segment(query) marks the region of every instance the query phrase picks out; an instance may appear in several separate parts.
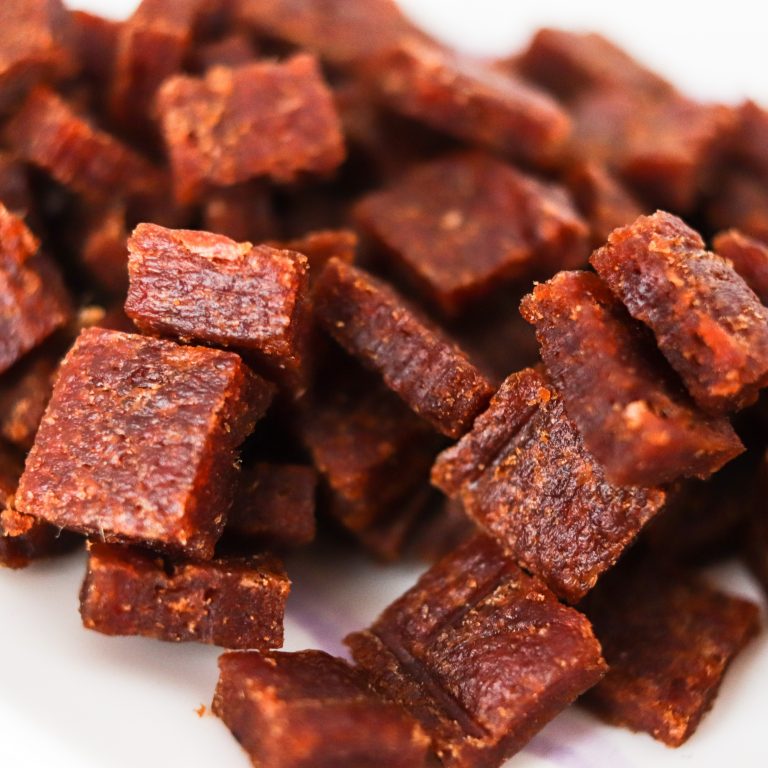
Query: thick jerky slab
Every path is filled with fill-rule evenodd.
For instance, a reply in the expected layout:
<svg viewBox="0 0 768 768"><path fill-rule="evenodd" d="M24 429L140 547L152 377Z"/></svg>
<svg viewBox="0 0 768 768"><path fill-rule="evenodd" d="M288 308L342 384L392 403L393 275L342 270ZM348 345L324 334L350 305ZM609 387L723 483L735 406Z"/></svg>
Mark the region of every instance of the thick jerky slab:
<svg viewBox="0 0 768 768"><path fill-rule="evenodd" d="M458 437L470 427L474 418L487 403L492 392L492 386L469 361L461 350L436 328L424 320L389 286L363 271L334 258L328 262L315 287L315 314L321 324L351 354L368 367L380 373L388 387L397 394L418 414L447 436Z"/></svg>
<svg viewBox="0 0 768 768"><path fill-rule="evenodd" d="M666 497L662 490L616 485L607 480L603 466L587 451L574 423L567 416L560 396L543 374L530 368L510 376L495 395L488 410L479 416L470 432L454 446L441 453L432 471L432 483L451 497L460 498L468 515L528 570L542 579L557 595L574 603L592 588L602 572L611 567L647 521L663 506Z"/></svg>
<svg viewBox="0 0 768 768"><path fill-rule="evenodd" d="M360 674L346 662L320 651L309 650L293 653L226 653L219 658L220 676L213 702L213 712L221 718L246 751L256 768L424 768L429 741L419 725L401 709L368 691Z"/></svg>
<svg viewBox="0 0 768 768"><path fill-rule="evenodd" d="M447 314L456 315L471 300L487 294L504 280L584 265L589 248L587 226L576 211L567 192L557 185L539 181L488 155L474 152L454 155L420 165L386 189L368 195L355 207L356 217L363 228L394 260L423 294Z"/></svg>
<svg viewBox="0 0 768 768"><path fill-rule="evenodd" d="M86 329L62 363L50 401L20 482L15 504L20 511L56 525L110 541L144 543L171 551L209 559L222 530L236 484L236 450L269 404L274 388L250 372L235 354L100 329Z"/></svg>
<svg viewBox="0 0 768 768"><path fill-rule="evenodd" d="M479 535L434 565L413 588L386 609L369 630L351 635L346 641L357 664L364 670L375 690L409 710L432 738L433 747L447 768L494 768L525 745L548 721L601 678L605 670L599 645L585 616L561 604L540 582L524 573L489 539Z"/></svg>
<svg viewBox="0 0 768 768"><path fill-rule="evenodd" d="M282 646L284 610L290 584L281 562L273 555L257 555L245 558L221 558L206 562L173 562L132 547L91 542L86 576L80 593L80 613L85 627L109 635L140 635L174 642L195 641L239 649L268 649Z"/></svg>
<svg viewBox="0 0 768 768"><path fill-rule="evenodd" d="M70 316L69 301L56 266L46 257L38 252L39 243L21 219L11 213L0 202L0 374L9 368L26 353L38 345L55 331L66 324Z"/></svg>
<svg viewBox="0 0 768 768"><path fill-rule="evenodd" d="M251 181L222 188L213 189L208 192L202 205L202 229L228 237L238 242L251 242L260 243L275 235L278 225L270 190L267 185L259 181Z"/></svg>
<svg viewBox="0 0 768 768"><path fill-rule="evenodd" d="M653 342L648 330L636 322L596 274L585 272L561 272L547 282L536 286L520 305L523 317L535 326L544 364L563 398L567 412L577 425L588 450L602 463L607 477L617 484L650 486L661 484L684 477L708 477L745 449L727 418L708 416L691 401Z"/></svg>
<svg viewBox="0 0 768 768"><path fill-rule="evenodd" d="M261 176L285 183L294 181L302 174L329 174L343 162L345 155L343 135L331 92L322 77L317 60L309 54L298 54L282 62L257 62L236 68L214 67L201 78L179 76L168 79L159 90L157 103L164 137L170 157L177 199L181 203L195 202L206 185L227 186Z"/></svg>
<svg viewBox="0 0 768 768"><path fill-rule="evenodd" d="M252 356L274 376L289 384L301 381L307 329L308 274L306 257L293 252L237 242L213 233L189 230L171 230L151 224L139 224L128 241L130 286L125 311L142 331L230 347Z"/></svg>
<svg viewBox="0 0 768 768"><path fill-rule="evenodd" d="M585 698L584 703L609 722L647 733L670 746L679 746L691 736L714 701L727 666L759 628L759 612L756 605L714 590L689 574L680 574L653 567L622 564L590 596L584 606L602 646L609 670L606 676Z"/></svg>
<svg viewBox="0 0 768 768"><path fill-rule="evenodd" d="M735 270L760 299L762 303L768 305L768 244L759 240L752 238L736 229L730 229L716 235L713 241L713 248L716 253L729 261Z"/></svg>
<svg viewBox="0 0 768 768"><path fill-rule="evenodd" d="M331 230L320 230L309 232L302 236L285 241L275 241L267 244L275 247L300 253L307 257L310 273L310 280L313 281L322 271L325 265L330 259L335 257L347 264L351 264L355 262L358 243L358 237L354 231L346 229L335 229Z"/></svg>
<svg viewBox="0 0 768 768"><path fill-rule="evenodd" d="M760 389L768 383L768 310L726 260L706 250L702 238L675 216L661 211L651 216L641 217L632 224L613 233L604 247L593 253L590 261L602 278L625 305L631 315L651 328L661 351L683 380L688 390L700 406L714 413L733 411L755 402Z"/></svg>
<svg viewBox="0 0 768 768"><path fill-rule="evenodd" d="M463 57L434 44L411 37L400 40L398 45L367 63L367 72L372 87L376 89L382 102L393 109L456 137L535 164L547 164L557 157L570 133L571 125L568 116L550 96L512 75L483 62Z"/></svg>

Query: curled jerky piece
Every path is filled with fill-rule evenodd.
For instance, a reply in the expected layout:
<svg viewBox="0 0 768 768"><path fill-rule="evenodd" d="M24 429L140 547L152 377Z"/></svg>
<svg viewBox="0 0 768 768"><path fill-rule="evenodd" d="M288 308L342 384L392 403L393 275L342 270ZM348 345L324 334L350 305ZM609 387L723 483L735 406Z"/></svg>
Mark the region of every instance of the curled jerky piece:
<svg viewBox="0 0 768 768"><path fill-rule="evenodd" d="M220 676L213 702L213 712L221 718L249 755L254 765L272 768L359 768L363 766L395 768L423 768L429 741L418 724L396 705L386 702L366 689L363 679L347 662L320 651L307 650L295 653L227 653L219 658Z"/></svg>
<svg viewBox="0 0 768 768"><path fill-rule="evenodd" d="M590 261L602 278L628 309L630 314L650 327L663 354L681 377L689 392L701 407L714 413L724 413L740 409L754 402L760 389L768 383L768 310L726 260L706 250L701 237L677 217L661 210L611 234L607 244L592 255Z"/></svg>
<svg viewBox="0 0 768 768"><path fill-rule="evenodd" d="M235 68L214 67L201 78L179 76L168 79L159 90L157 101L162 129L171 162L177 199L181 203L192 202L199 198L206 185L227 186L261 176L268 176L278 182L293 182L301 173L326 174L334 170L343 162L345 155L343 136L331 92L323 79L317 60L309 54L298 54L282 62L258 62Z"/></svg>
<svg viewBox="0 0 768 768"><path fill-rule="evenodd" d="M588 247L586 224L577 213L567 192L557 185L545 183L523 173L489 155L475 152L454 155L418 166L388 188L368 195L355 207L356 217L366 232L387 251L421 291L447 314L457 314L469 300L487 294L504 280L578 266L586 262Z"/></svg>
<svg viewBox="0 0 768 768"><path fill-rule="evenodd" d="M60 526L114 542L146 543L159 548L204 558L211 557L231 503L236 477L236 450L268 406L274 387L250 372L237 355L200 347L182 347L172 342L98 329L84 330L62 363L54 390L21 479L15 503L19 511Z"/></svg>
<svg viewBox="0 0 768 768"><path fill-rule="evenodd" d="M524 318L536 327L541 353L549 373L562 396L568 414L577 425L588 449L604 465L606 476L614 483L645 486L662 484L683 477L708 477L745 449L727 418L707 416L689 399L644 327L635 322L599 277L589 272L561 272L524 298L520 307Z"/></svg>
<svg viewBox="0 0 768 768"><path fill-rule="evenodd" d="M245 558L221 558L202 563L164 561L161 557L132 547L91 542L86 576L80 593L80 613L85 627L109 635L140 635L174 642L195 641L239 649L268 649L282 646L284 610L290 584L281 562L273 555L256 555Z"/></svg>
<svg viewBox="0 0 768 768"><path fill-rule="evenodd" d="M759 612L756 605L714 590L689 574L664 571L656 566L622 563L589 597L584 606L602 646L609 670L606 676L585 698L584 703L609 722L646 732L670 746L680 746L694 733L702 717L712 706L727 666L759 629Z"/></svg>
<svg viewBox="0 0 768 768"><path fill-rule="evenodd" d="M584 615L563 605L540 582L524 573L486 536L477 536L434 565L412 589L387 608L370 629L347 637L355 662L365 671L372 686L384 696L407 708L433 739L433 747L447 768L494 768L525 745L550 719L601 678L605 670L600 648Z"/></svg>
<svg viewBox="0 0 768 768"><path fill-rule="evenodd" d="M439 431L448 436L457 437L469 428L475 416L486 404L492 392L492 386L469 361L463 352L436 327L420 317L391 287L363 271L334 258L328 262L315 287L315 313L321 324L351 354L368 367L380 373L388 387L400 396L414 411L427 420Z"/></svg>
<svg viewBox="0 0 768 768"><path fill-rule="evenodd" d="M731 229L717 234L713 241L713 248L716 253L729 261L735 270L760 299L764 305L768 305L768 244L759 240L752 238L736 229Z"/></svg>
<svg viewBox="0 0 768 768"><path fill-rule="evenodd" d="M290 385L302 381L307 329L308 272L306 256L292 252L237 242L223 236L201 231L168 229L151 224L139 224L128 241L130 286L125 306L126 312L142 331L229 347L251 356L273 376Z"/></svg>
<svg viewBox="0 0 768 768"><path fill-rule="evenodd" d="M575 603L593 587L601 573L610 568L648 520L665 504L664 491L610 483L601 464L588 452L575 425L567 416L560 396L543 374L531 368L509 376L466 436L439 456L432 470L432 483L451 497L460 498L468 515L530 572L540 577L558 596Z"/></svg>

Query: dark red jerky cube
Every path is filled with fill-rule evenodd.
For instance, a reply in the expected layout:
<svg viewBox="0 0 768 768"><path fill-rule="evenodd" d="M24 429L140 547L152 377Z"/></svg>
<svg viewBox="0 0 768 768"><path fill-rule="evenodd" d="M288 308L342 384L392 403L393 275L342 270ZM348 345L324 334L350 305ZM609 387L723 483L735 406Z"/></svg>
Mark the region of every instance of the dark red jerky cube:
<svg viewBox="0 0 768 768"><path fill-rule="evenodd" d="M606 677L584 698L584 703L609 722L646 732L670 746L679 746L693 734L704 714L711 708L728 665L759 628L759 612L756 604L715 591L690 574L673 572L661 568L623 563L590 596L583 606L593 625L609 667Z"/></svg>
<svg viewBox="0 0 768 768"><path fill-rule="evenodd" d="M307 258L311 283L321 272L325 265L330 259L335 257L347 264L351 264L355 262L358 245L358 237L354 231L346 229L311 231L302 236L285 241L274 241L267 244L274 247L285 249L303 254Z"/></svg>
<svg viewBox="0 0 768 768"><path fill-rule="evenodd" d="M293 252L236 242L224 236L194 230L171 230L151 224L139 224L128 241L130 286L125 306L126 312L142 331L233 348L252 357L274 377L291 386L302 382L307 329L308 273L306 257Z"/></svg>
<svg viewBox="0 0 768 768"><path fill-rule="evenodd" d="M25 354L37 346L55 331L66 324L70 316L69 300L56 266L46 257L38 252L38 242L21 219L11 213L0 202L0 374L7 370Z"/></svg>
<svg viewBox="0 0 768 768"><path fill-rule="evenodd" d="M666 212L657 212L613 233L604 247L593 253L590 261L602 278L628 309L630 314L650 327L661 351L680 376L690 393L700 406L714 413L733 411L755 402L760 389L768 383L768 310L726 260L706 250L702 238L678 218Z"/></svg>
<svg viewBox="0 0 768 768"><path fill-rule="evenodd" d="M458 437L470 427L474 418L487 403L493 387L469 361L464 353L435 326L423 319L388 285L365 272L334 258L329 261L317 282L314 293L315 315L324 328L351 354L369 368L379 372L387 385L418 414L447 436Z"/></svg>
<svg viewBox="0 0 768 768"><path fill-rule="evenodd" d="M558 596L572 603L584 596L665 503L664 491L614 484L607 479L602 465L588 452L574 423L567 417L560 395L542 374L530 368L510 376L495 395L488 410L478 417L471 431L459 443L443 452L433 467L431 482L447 494L461 500L468 515L527 570L541 578Z"/></svg>
<svg viewBox="0 0 768 768"><path fill-rule="evenodd" d="M432 738L433 747L447 768L494 768L521 748L552 718L602 677L606 667L588 621L578 612L563 605L540 582L524 573L489 539L479 535L436 563L413 588L387 608L369 630L351 635L346 641L356 662L364 671L374 689L409 710Z"/></svg>
<svg viewBox="0 0 768 768"><path fill-rule="evenodd" d="M213 712L221 718L249 755L254 765L272 768L422 768L425 764L429 741L418 724L401 709L368 691L359 673L346 662L320 651L307 650L295 653L227 653L219 658L220 676L213 702Z"/></svg>
<svg viewBox="0 0 768 768"><path fill-rule="evenodd" d="M763 304L768 305L768 244L764 242L748 236L736 229L730 229L716 235L713 241L713 250L718 254L730 262L734 269L761 300Z"/></svg>
<svg viewBox="0 0 768 768"><path fill-rule="evenodd" d="M768 179L762 179L758 175L738 170L730 170L719 182L707 205L707 222L712 230L735 228L750 236L768 243Z"/></svg>
<svg viewBox="0 0 768 768"><path fill-rule="evenodd" d="M355 207L356 218L364 230L380 244L423 294L447 314L456 315L473 299L486 295L502 281L584 264L589 250L587 228L563 188L537 180L490 156L478 153L464 153L436 160L416 167L388 188L368 195Z"/></svg>
<svg viewBox="0 0 768 768"><path fill-rule="evenodd" d="M268 649L282 646L284 609L291 586L281 562L273 555L257 555L245 558L221 558L206 562L169 562L158 556L132 547L91 542L86 576L80 593L80 613L85 627L109 635L140 635L175 642L197 641L237 649Z"/></svg>
<svg viewBox="0 0 768 768"><path fill-rule="evenodd" d="M250 372L236 354L99 329L84 330L60 367L54 390L21 479L15 505L20 511L59 526L111 541L144 543L169 551L205 558L211 557L232 500L236 478L236 450L268 406L274 387Z"/></svg>
<svg viewBox="0 0 768 768"><path fill-rule="evenodd" d="M646 328L634 321L597 274L585 272L561 272L547 282L539 285L521 303L522 316L535 326L543 360L554 383L562 395L566 410L578 427L588 450L601 462L610 481L618 484L647 486L662 484L684 477L708 477L745 449L727 418L706 415L693 403L656 347Z"/></svg>
<svg viewBox="0 0 768 768"><path fill-rule="evenodd" d="M204 230L228 237L238 242L248 242L260 243L275 235L279 227L273 204L272 196L267 185L259 181L249 181L223 188L210 190L206 196L202 206L202 222Z"/></svg>
<svg viewBox="0 0 768 768"><path fill-rule="evenodd" d="M171 162L177 199L181 203L192 202L199 198L206 185L227 186L262 176L284 183L295 181L301 174L328 174L343 163L345 155L343 136L331 93L322 77L317 60L309 54L298 54L282 62L257 62L236 68L214 67L201 78L179 76L168 79L159 91L157 103L164 137Z"/></svg>
<svg viewBox="0 0 768 768"><path fill-rule="evenodd" d="M397 45L368 62L366 69L371 86L376 89L382 102L393 109L456 137L531 163L546 165L552 162L563 148L571 128L570 120L561 107L546 94L511 74L500 70L484 62L467 58L426 41L410 37L399 40Z"/></svg>

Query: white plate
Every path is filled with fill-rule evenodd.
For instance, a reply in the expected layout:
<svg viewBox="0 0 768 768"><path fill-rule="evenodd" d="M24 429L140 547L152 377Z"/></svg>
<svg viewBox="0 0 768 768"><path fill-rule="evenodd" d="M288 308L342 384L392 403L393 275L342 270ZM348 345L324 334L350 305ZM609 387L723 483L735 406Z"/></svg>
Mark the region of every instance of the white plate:
<svg viewBox="0 0 768 768"><path fill-rule="evenodd" d="M0 571L0 768L246 768L249 762L222 724L211 715L197 716L196 709L209 705L216 679L217 649L190 644L177 646L139 638L109 638L81 629L76 602L85 564L81 553L19 572ZM702 4L647 1L630 5L601 2L558 3L539 0L535 3L506 0L402 0L401 4L428 28L456 45L476 53L506 55L522 45L536 27L544 24L596 29L613 36L697 97L734 101L748 95L768 102L768 48L765 44L766 12L753 2ZM682 766L760 768L768 767L768 749L764 734L768 677L768 638L764 634L737 659L726 678L716 705L687 746L671 751L646 736L608 727L575 708L564 713L542 731L509 765L519 768L678 768ZM349 631L368 625L380 610L414 581L420 566L380 567L349 553L328 553L288 563L295 588L289 602L286 630L286 649L319 648L343 654L340 639ZM712 577L729 590L759 599L759 591L737 565L720 568ZM117 17L136 4L130 0L80 0L71 4Z"/></svg>

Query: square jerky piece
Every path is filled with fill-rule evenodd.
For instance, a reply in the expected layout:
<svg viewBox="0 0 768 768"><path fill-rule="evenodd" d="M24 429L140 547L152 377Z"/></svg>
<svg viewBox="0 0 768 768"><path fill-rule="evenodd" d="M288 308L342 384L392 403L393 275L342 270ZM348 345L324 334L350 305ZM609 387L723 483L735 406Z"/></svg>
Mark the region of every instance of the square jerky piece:
<svg viewBox="0 0 768 768"><path fill-rule="evenodd" d="M570 133L571 124L567 114L550 96L513 75L484 62L465 57L428 42L409 37L400 40L396 46L367 62L366 70L369 81L383 103L395 110L463 140L536 164L548 165L557 157Z"/></svg>
<svg viewBox="0 0 768 768"><path fill-rule="evenodd" d="M130 286L125 307L126 312L142 331L233 348L253 358L272 375L288 384L297 384L303 377L302 369L308 323L307 304L308 279L306 258L298 253L233 241L224 236L202 231L168 229L151 224L139 224L128 241Z"/></svg>
<svg viewBox="0 0 768 768"><path fill-rule="evenodd" d="M716 253L729 261L735 270L760 299L764 305L768 305L768 244L759 240L752 238L736 229L732 229L717 234L713 241L713 249Z"/></svg>
<svg viewBox="0 0 768 768"><path fill-rule="evenodd" d="M317 60L309 54L298 54L282 62L257 62L236 68L214 67L202 78L179 76L168 79L160 89L157 100L162 129L170 158L177 198L181 204L196 201L207 185L228 186L262 175L283 183L292 182L304 173L325 175L336 169L346 157L340 123L331 92L323 79Z"/></svg>
<svg viewBox="0 0 768 768"><path fill-rule="evenodd" d="M661 210L652 216L639 217L633 224L613 232L605 246L592 254L590 261L602 278L628 309L630 314L650 327L661 351L682 379L689 392L701 407L715 414L738 410L756 401L760 389L768 383L768 310L726 259L706 250L702 238L678 218Z"/></svg>
<svg viewBox="0 0 768 768"><path fill-rule="evenodd" d="M470 427L474 418L486 405L493 390L491 385L470 362L464 353L435 326L423 319L388 285L365 272L334 258L329 261L317 282L314 294L316 317L326 330L351 354L369 368L378 371L389 388L397 394L418 414L447 436L458 437Z"/></svg>
<svg viewBox="0 0 768 768"><path fill-rule="evenodd" d="M236 354L197 347L182 347L174 343L102 329L84 330L62 363L48 408L27 461L16 498L17 509L56 525L115 542L145 543L166 550L210 559L232 501L236 479L236 450L268 406L274 387L250 372Z"/></svg>
<svg viewBox="0 0 768 768"><path fill-rule="evenodd" d="M345 661L320 651L308 650L294 653L227 653L219 658L220 676L213 702L213 712L221 718L249 755L254 765L266 768L362 768L366 766L385 766L389 768L424 768L429 741L418 724L399 707L383 700L369 691L359 673Z"/></svg>
<svg viewBox="0 0 768 768"><path fill-rule="evenodd" d="M0 202L0 375L24 355L66 324L70 317L69 301L56 266L38 251L39 243L21 219L11 213Z"/></svg>
<svg viewBox="0 0 768 768"><path fill-rule="evenodd" d="M355 207L356 217L365 231L384 248L424 294L447 314L458 314L470 300L488 294L506 279L547 273L584 264L589 250L587 226L575 210L568 194L562 187L537 180L490 156L476 152L455 155L418 166L388 188L368 195Z"/></svg>
<svg viewBox="0 0 768 768"><path fill-rule="evenodd" d="M599 645L585 616L561 604L545 586L519 569L489 538L479 535L442 559L421 577L418 583L384 611L370 629L347 637L355 661L365 672L373 688L410 711L433 739L433 747L447 768L494 768L522 748L547 722L601 678L605 670Z"/></svg>
<svg viewBox="0 0 768 768"><path fill-rule="evenodd" d="M583 605L602 645L609 670L603 681L589 692L584 703L609 722L647 733L670 746L679 746L693 734L706 711L712 706L727 666L759 628L759 612L756 605L714 590L689 574L666 571L650 564L626 562L609 575Z"/></svg>
<svg viewBox="0 0 768 768"><path fill-rule="evenodd" d="M658 485L684 477L708 477L745 449L727 418L707 415L693 403L656 347L646 328L634 321L600 278L590 272L561 272L547 282L536 286L521 304L521 313L536 329L542 356L552 380L561 393L568 414L577 425L588 449L604 466L606 476L614 483L633 485Z"/></svg>
<svg viewBox="0 0 768 768"><path fill-rule="evenodd" d="M477 418L471 432L439 456L432 470L432 482L449 496L461 499L468 515L529 571L539 577L561 598L574 603L586 594L604 571L611 567L645 524L664 505L665 495L662 490L616 485L607 480L603 467L587 450L575 424L567 416L560 396L545 376L535 369L526 369L509 377L502 385L487 410Z"/></svg>
<svg viewBox="0 0 768 768"><path fill-rule="evenodd" d="M271 554L239 558L220 558L207 562L173 562L132 547L91 542L86 576L80 594L80 613L85 627L109 635L139 635L175 642L195 641L239 649L268 649L282 646L284 611L290 585L281 562Z"/></svg>

